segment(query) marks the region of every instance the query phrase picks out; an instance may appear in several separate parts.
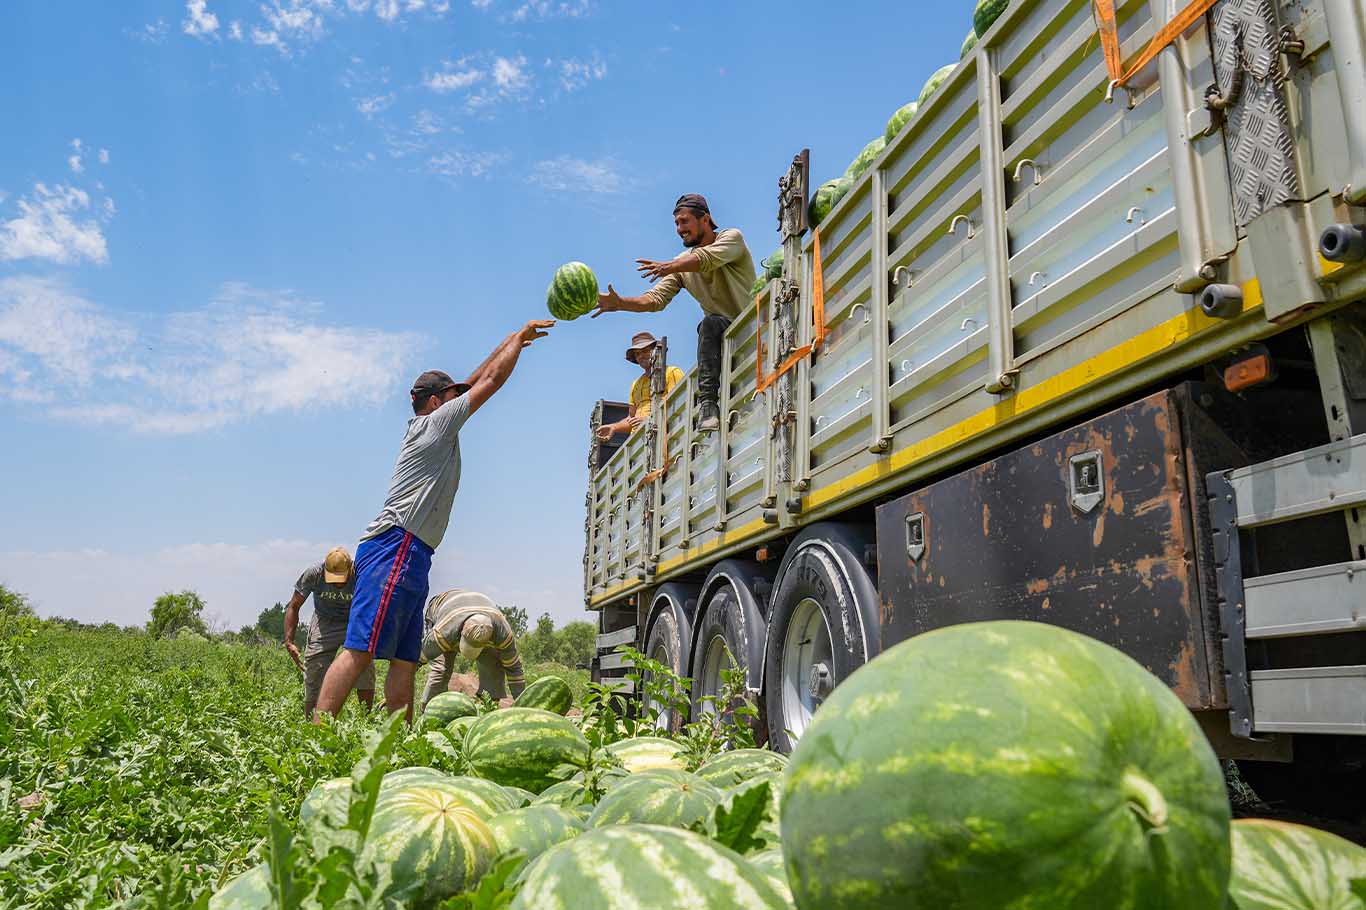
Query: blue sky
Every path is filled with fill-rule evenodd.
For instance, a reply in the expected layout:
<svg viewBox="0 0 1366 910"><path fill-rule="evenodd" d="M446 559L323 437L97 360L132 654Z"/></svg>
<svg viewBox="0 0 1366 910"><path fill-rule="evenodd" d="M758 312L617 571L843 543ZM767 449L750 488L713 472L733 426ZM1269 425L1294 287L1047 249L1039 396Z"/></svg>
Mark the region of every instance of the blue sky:
<svg viewBox="0 0 1366 910"><path fill-rule="evenodd" d="M6 4L0 54L0 336L0 582L29 594L43 613L140 623L161 590L194 587L218 621L235 628L290 591L295 575L336 543L350 547L381 504L409 408L405 388L423 368L466 374L508 331L544 313L544 288L558 263L579 258L625 294L643 290L631 260L677 253L669 209L680 192L704 192L720 224L742 228L757 259L775 247L775 183L793 153L809 145L817 180L835 175L940 64L954 60L972 14L969 0L928 15L909 4L750 3L618 3L605 0L122 0L118 3L23 0ZM510 383L463 431L464 477L448 535L434 562L432 589L466 585L563 621L579 618L587 415L595 398L623 396L636 371L620 354L634 330L670 336L676 364L691 368L698 308L685 294L660 316L613 316L564 324L526 353Z"/></svg>

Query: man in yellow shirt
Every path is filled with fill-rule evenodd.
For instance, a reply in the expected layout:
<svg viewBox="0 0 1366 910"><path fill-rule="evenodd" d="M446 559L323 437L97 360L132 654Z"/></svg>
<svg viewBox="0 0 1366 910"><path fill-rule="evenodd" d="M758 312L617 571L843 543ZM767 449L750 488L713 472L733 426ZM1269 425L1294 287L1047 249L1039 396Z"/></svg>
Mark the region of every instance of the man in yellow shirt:
<svg viewBox="0 0 1366 910"><path fill-rule="evenodd" d="M677 200L674 211L675 229L687 250L669 261L637 259L638 271L654 285L638 297L622 297L609 282L606 292L600 292L594 318L604 312L659 312L684 288L696 299L705 314L698 326L697 371L698 430L711 431L718 429L723 343L726 327L746 309L754 307L750 291L756 276L754 261L738 228L720 229L712 218L706 198L698 194L686 194Z"/></svg>
<svg viewBox="0 0 1366 910"><path fill-rule="evenodd" d="M657 339L649 332L640 332L633 336L631 345L625 352L626 359L642 368L643 374L633 382L629 395L629 408L627 417L617 422L603 425L595 432L599 441L605 442L617 433L633 432L642 425L652 412L655 402L650 394L651 372L659 347ZM665 371L666 397L684 377L683 370L674 366L668 366Z"/></svg>

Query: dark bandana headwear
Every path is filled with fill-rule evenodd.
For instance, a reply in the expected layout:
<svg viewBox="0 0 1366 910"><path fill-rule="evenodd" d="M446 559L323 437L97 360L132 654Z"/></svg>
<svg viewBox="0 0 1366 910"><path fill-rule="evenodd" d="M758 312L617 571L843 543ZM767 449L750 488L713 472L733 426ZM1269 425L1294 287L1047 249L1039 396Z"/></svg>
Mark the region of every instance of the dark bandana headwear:
<svg viewBox="0 0 1366 910"><path fill-rule="evenodd" d="M677 200L673 211L676 212L680 209L688 209L696 212L699 214L710 215L710 211L705 197L699 194L685 194Z"/></svg>

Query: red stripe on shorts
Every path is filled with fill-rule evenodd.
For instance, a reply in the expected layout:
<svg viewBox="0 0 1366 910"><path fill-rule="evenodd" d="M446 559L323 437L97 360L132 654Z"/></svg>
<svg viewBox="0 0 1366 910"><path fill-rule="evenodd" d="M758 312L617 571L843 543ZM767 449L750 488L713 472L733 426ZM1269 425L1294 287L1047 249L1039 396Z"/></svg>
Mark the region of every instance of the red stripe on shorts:
<svg viewBox="0 0 1366 910"><path fill-rule="evenodd" d="M372 628L372 632L367 651L372 654L376 653L383 622L394 590L401 575L403 566L413 537L412 533L406 532L397 552L383 591L381 599Z"/></svg>

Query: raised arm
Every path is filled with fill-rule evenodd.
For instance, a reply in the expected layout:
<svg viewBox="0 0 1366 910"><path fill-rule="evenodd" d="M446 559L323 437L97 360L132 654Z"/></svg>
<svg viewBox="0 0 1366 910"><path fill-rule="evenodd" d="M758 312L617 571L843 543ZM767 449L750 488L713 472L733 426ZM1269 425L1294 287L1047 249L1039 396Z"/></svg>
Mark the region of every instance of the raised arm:
<svg viewBox="0 0 1366 910"><path fill-rule="evenodd" d="M289 654L301 671L305 668L297 645L294 640L298 621L300 608L305 599L305 595L296 590L285 607L284 622L284 644Z"/></svg>
<svg viewBox="0 0 1366 910"><path fill-rule="evenodd" d="M554 325L554 320L531 320L519 331L512 334L501 344L480 368L478 377L466 395L469 400L468 410L471 415L499 390L511 374L517 363L522 349L537 339L547 336L546 330Z"/></svg>

